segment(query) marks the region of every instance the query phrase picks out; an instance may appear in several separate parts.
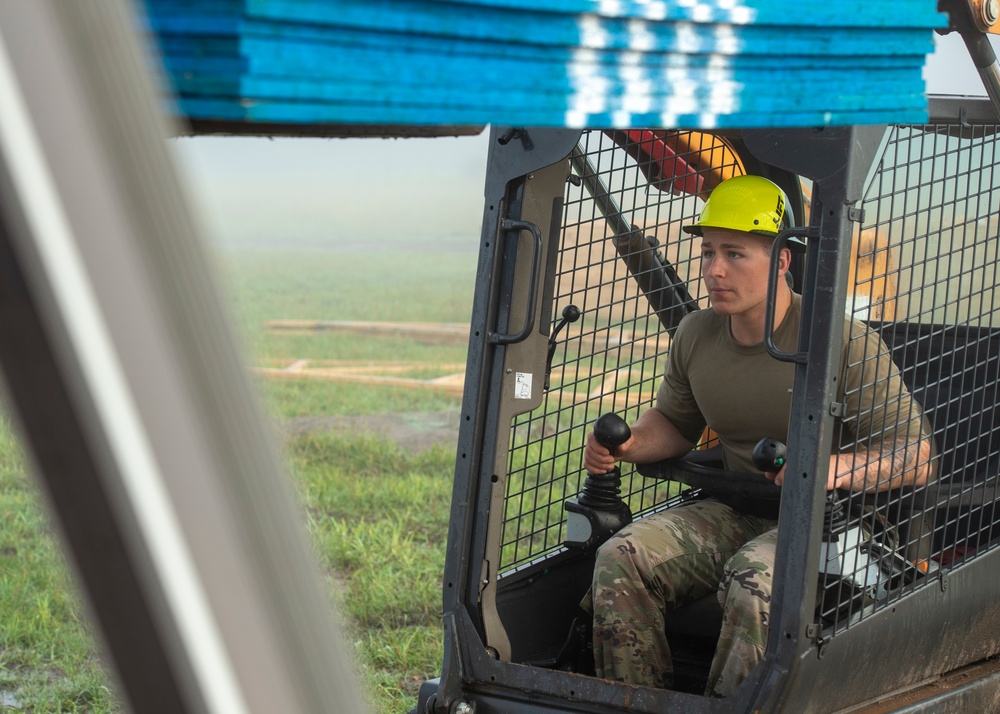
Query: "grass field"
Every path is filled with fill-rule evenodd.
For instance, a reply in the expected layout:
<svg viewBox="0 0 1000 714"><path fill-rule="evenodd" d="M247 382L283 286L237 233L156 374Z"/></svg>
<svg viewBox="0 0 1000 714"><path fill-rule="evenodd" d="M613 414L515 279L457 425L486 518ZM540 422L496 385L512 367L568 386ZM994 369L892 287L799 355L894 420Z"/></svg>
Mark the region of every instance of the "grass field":
<svg viewBox="0 0 1000 714"><path fill-rule="evenodd" d="M442 645L440 584L455 454L439 446L417 454L402 451L373 434L311 433L287 440L289 468L302 500L304 521L330 588L330 595L354 647L362 688L373 712L405 712L414 705L420 681L440 671ZM250 363L267 358L376 359L464 362L465 346L420 344L394 337L348 337L329 334L278 335L263 330L262 321L273 319L311 319L469 322L475 266L475 252L438 253L406 248L392 251L334 250L226 250L220 253L221 276ZM38 493L8 421L0 425L0 711L105 713L121 711L108 675L102 667L94 638ZM382 414L456 409L458 398L425 391L341 383L261 381L261 395L276 420L298 416Z"/></svg>

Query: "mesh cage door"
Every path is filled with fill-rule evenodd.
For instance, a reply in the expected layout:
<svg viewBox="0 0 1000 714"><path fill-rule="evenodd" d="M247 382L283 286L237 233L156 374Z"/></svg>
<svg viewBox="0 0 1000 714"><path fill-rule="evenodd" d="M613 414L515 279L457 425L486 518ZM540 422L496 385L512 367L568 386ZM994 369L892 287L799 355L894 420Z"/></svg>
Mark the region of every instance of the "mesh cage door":
<svg viewBox="0 0 1000 714"><path fill-rule="evenodd" d="M511 432L500 566L503 575L559 551L565 538L563 503L579 491L582 481L582 453L586 434L599 414L614 411L630 422L652 404L669 344L669 329L687 312L708 304L700 288L699 240L680 231L681 226L696 221L707 191L722 179L745 170L738 156L727 144L709 135L687 132L663 134L662 145L676 147L675 162L668 169L640 151L643 137L620 136L626 132L586 132L571 159L573 173L567 186L552 304L552 324L560 323L565 309L572 306L580 312L579 320L563 328L554 347L547 391L539 407L516 418ZM633 513L643 513L664 502L670 488L627 473L623 489Z"/></svg>
<svg viewBox="0 0 1000 714"><path fill-rule="evenodd" d="M946 126L894 126L887 133L880 162L874 167L862 203L862 219L854 236L847 311L856 322L846 350L848 366L864 375L864 387L848 386L845 398L863 405L856 419L842 423L837 438L854 459L873 463L865 475L878 497L852 492L843 506L864 521L865 538L885 538L882 545L861 538L844 554L855 582L867 582L869 593L838 604L839 612L820 611L820 618L834 633L853 626L918 589L937 583L944 571L972 561L996 547L1000 531L1000 438L997 405L1000 394L1000 295L997 291L1000 199L1000 147L994 127L975 127L956 135ZM894 488L871 455L878 453L905 473L925 472L928 483L913 487ZM925 436L926 446L902 425L908 417L893 419L902 410L909 410ZM857 348L865 341L879 343L878 352ZM891 387L897 370L904 390Z"/></svg>
<svg viewBox="0 0 1000 714"><path fill-rule="evenodd" d="M700 239L681 232L681 226L695 222L708 191L724 179L748 170L739 145L705 134L686 132L611 132L587 131L569 158L572 171L565 191L558 252L554 266L550 317L554 336L547 388L538 406L513 418L507 446L506 479L499 531L499 574L497 606L514 661L550 664L565 643L580 600L589 585L592 567L585 556L565 549L567 501L578 496L585 477L582 460L586 435L599 415L613 411L630 423L653 404L673 329L684 314L707 305L700 278ZM643 477L624 467L622 494L635 517L676 502L685 488L676 483ZM566 312L580 314L573 323L563 320Z"/></svg>
<svg viewBox="0 0 1000 714"><path fill-rule="evenodd" d="M548 387L541 406L516 418L511 434L500 568L501 575L550 556L561 548L565 534L562 503L579 492L582 482L582 454L586 435L599 415L614 411L630 423L653 403L673 329L686 313L709 305L700 280L700 238L681 232L681 227L695 222L710 191L724 179L748 172L766 175L783 187L796 214L803 215L802 190L795 175L762 165L747 152L740 141L697 131L586 131L570 159L572 171L566 194L552 304L552 325L559 325L568 307L580 312L579 320L565 326L552 347ZM623 474L623 493L634 515L662 506L676 488L642 478L630 471Z"/></svg>
<svg viewBox="0 0 1000 714"><path fill-rule="evenodd" d="M838 478L853 473L853 489L840 492L839 500L845 520L832 548L820 556L818 600L803 604L813 656L800 658L799 681L813 681L813 695L845 707L908 688L1000 653L1000 607L995 599L997 546L1000 541L1000 422L996 413L1000 387L1000 341L997 286L1000 251L1000 149L996 125L953 123L889 127L855 210L845 311L852 321L841 350L842 395L834 407L845 416L834 426Z"/></svg>

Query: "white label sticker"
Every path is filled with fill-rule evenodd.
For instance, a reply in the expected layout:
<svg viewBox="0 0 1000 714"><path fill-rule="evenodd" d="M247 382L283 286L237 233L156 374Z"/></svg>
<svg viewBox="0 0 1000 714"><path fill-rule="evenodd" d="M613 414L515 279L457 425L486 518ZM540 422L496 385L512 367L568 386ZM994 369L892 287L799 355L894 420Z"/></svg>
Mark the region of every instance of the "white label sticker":
<svg viewBox="0 0 1000 714"><path fill-rule="evenodd" d="M529 373L516 372L515 376L514 395L514 399L530 399L532 390L532 379L533 375Z"/></svg>

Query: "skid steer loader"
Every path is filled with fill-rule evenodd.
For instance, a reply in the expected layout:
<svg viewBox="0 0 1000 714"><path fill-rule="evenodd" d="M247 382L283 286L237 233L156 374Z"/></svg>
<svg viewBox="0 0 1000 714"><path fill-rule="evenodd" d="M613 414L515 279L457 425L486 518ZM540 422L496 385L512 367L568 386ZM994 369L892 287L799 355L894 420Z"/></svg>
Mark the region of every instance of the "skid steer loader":
<svg viewBox="0 0 1000 714"><path fill-rule="evenodd" d="M920 125L706 132L494 128L491 134L484 218L444 583L445 654L441 677L423 684L417 714L492 712L1000 711L1000 406L1000 121L989 101L966 98L931 98L931 123ZM679 229L695 221L710 190L738 173L765 176L785 190L794 227L776 239L801 241L791 272L804 312L797 352L771 354L795 364L785 486L781 489L777 567L765 659L729 698L707 698L702 693L719 630L720 612L714 596L669 614L666 626L675 664L675 689L661 690L595 678L586 615L579 606L593 576L593 544L608 518L639 518L708 494L745 499L776 498L763 474L725 473L714 459L711 432L687 458L623 468L619 483L604 483L597 498L581 464L585 438L599 416L610 412L630 423L653 402L673 333L683 315L709 306L700 283L698 240ZM835 388L845 312L865 328L851 339L876 331L933 427L935 478L926 485L869 496L850 494L842 505L843 528L862 535L839 540L838 571L831 573L820 550L831 541L824 468L842 409Z"/></svg>

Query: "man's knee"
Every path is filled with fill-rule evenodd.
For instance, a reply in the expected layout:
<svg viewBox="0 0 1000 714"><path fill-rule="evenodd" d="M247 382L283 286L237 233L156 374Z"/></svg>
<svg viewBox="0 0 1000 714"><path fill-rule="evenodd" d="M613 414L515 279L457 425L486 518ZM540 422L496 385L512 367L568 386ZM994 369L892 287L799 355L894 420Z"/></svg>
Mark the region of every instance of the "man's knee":
<svg viewBox="0 0 1000 714"><path fill-rule="evenodd" d="M595 586L604 585L611 585L623 578L629 579L641 574L644 546L641 540L633 538L630 532L618 532L597 549L593 581Z"/></svg>
<svg viewBox="0 0 1000 714"><path fill-rule="evenodd" d="M750 567L743 568L727 568L720 583L719 590L721 596L727 599L735 598L760 600L766 602L770 602L771 580L769 572Z"/></svg>
<svg viewBox="0 0 1000 714"><path fill-rule="evenodd" d="M769 543L757 544L752 541L748 546L740 550L727 561L719 584L718 595L720 603L727 611L739 610L744 611L766 612L770 607L773 572L774 549Z"/></svg>

